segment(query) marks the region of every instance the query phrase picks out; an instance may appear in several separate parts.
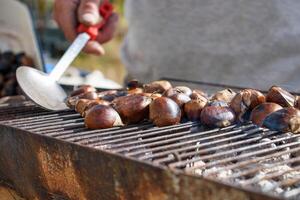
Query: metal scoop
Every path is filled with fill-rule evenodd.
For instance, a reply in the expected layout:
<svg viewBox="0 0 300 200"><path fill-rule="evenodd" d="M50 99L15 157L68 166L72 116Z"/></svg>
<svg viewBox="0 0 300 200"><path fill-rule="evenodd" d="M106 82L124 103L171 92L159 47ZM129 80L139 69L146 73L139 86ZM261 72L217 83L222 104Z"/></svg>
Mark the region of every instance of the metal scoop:
<svg viewBox="0 0 300 200"><path fill-rule="evenodd" d="M79 34L71 45L56 65L50 75L33 68L25 66L18 67L16 74L17 80L21 88L27 97L40 106L49 110L59 110L68 109L64 102L67 97L67 95L61 86L57 82L63 74L68 67L73 61L81 51L86 44L90 39L94 40L97 37L99 29L103 26L112 13L113 9L112 5L108 1L104 1L100 6L99 11L103 19L99 24L95 26L87 27L81 24L79 25L78 30Z"/></svg>

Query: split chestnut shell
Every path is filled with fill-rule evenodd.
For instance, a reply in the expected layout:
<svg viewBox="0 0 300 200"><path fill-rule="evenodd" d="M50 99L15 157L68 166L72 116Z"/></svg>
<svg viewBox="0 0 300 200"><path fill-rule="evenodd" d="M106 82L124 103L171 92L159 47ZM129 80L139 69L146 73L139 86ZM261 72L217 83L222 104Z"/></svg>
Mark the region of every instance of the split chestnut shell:
<svg viewBox="0 0 300 200"><path fill-rule="evenodd" d="M148 84L145 84L144 87L144 92L147 93L161 93L161 94L168 90L168 89L172 88L172 86L170 82L165 80L161 80L159 81L155 81Z"/></svg>
<svg viewBox="0 0 300 200"><path fill-rule="evenodd" d="M212 101L223 101L227 103L230 103L235 96L236 94L236 92L232 91L234 90L227 88L229 89L226 89L216 92L211 98Z"/></svg>
<svg viewBox="0 0 300 200"><path fill-rule="evenodd" d="M245 89L241 91L231 100L230 106L238 117L239 121L243 122L244 121L248 119L246 118L245 120L245 115L249 110L249 112L258 105L264 103L266 100L265 96L260 92L256 90L252 89Z"/></svg>
<svg viewBox="0 0 300 200"><path fill-rule="evenodd" d="M269 102L273 102L278 104L282 106L283 107L293 107L295 103L295 98L292 94L281 88L277 86L272 86L269 90L267 96L266 95L266 100Z"/></svg>

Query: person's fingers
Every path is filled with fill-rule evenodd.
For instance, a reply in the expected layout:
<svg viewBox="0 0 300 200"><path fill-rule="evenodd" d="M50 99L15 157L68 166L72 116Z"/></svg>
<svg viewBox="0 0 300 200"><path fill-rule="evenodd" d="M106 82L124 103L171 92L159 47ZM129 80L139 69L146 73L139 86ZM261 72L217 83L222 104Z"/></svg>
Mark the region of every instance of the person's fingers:
<svg viewBox="0 0 300 200"><path fill-rule="evenodd" d="M102 44L107 42L112 39L116 30L118 22L119 17L118 14L114 13L113 13L108 20L104 26L99 31L98 37L96 39L98 42Z"/></svg>
<svg viewBox="0 0 300 200"><path fill-rule="evenodd" d="M54 10L53 15L55 20L64 33L65 37L70 41L74 40L77 34L76 32L77 18L76 11L77 13L77 8L79 4L79 0L70 0L64 1L60 0L56 0L54 4Z"/></svg>
<svg viewBox="0 0 300 200"><path fill-rule="evenodd" d="M78 11L78 15L79 21L80 22L87 26L90 26L95 25L101 21L101 17L99 13L99 7L101 0L81 0Z"/></svg>
<svg viewBox="0 0 300 200"><path fill-rule="evenodd" d="M83 50L85 53L97 55L103 55L105 54L105 50L104 49L100 43L96 41L89 41L86 45Z"/></svg>

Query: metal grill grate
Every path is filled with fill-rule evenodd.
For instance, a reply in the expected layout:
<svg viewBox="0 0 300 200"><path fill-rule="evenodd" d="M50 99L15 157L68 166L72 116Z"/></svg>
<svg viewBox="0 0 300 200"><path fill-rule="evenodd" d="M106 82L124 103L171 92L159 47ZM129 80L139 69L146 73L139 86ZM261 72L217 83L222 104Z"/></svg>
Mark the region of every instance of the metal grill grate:
<svg viewBox="0 0 300 200"><path fill-rule="evenodd" d="M178 125L158 128L147 122L136 125L132 125L101 130L89 130L84 127L84 123L80 115L70 110L55 112L46 111L33 105L29 102L25 102L15 107L2 105L0 109L0 123L13 127L75 143L116 153L146 161L152 164L165 166L197 175L246 188L258 190L269 194L287 198L300 198L300 135L274 132L261 128L249 123L238 126L236 125L220 129L206 130L198 122L186 122Z"/></svg>

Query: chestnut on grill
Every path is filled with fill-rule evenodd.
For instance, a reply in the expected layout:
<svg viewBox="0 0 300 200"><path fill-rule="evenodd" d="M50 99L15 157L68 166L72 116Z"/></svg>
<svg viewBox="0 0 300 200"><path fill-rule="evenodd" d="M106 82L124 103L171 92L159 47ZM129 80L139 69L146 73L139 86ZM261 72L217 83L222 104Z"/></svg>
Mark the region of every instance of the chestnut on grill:
<svg viewBox="0 0 300 200"><path fill-rule="evenodd" d="M79 99L85 99L94 100L98 99L98 96L96 92L85 92L87 93L82 93L76 96L72 96L67 98L66 103L66 104L69 108L74 109L76 104Z"/></svg>
<svg viewBox="0 0 300 200"><path fill-rule="evenodd" d="M123 122L127 124L136 123L137 123L147 118L149 113L149 104L151 103L152 99L146 96L138 94L134 94L130 95L116 98L112 103L112 104L114 108L120 115Z"/></svg>
<svg viewBox="0 0 300 200"><path fill-rule="evenodd" d="M212 101L222 101L228 103L230 103L235 96L236 94L236 92L232 91L234 90L227 88L229 89L225 89L217 92L209 99Z"/></svg>
<svg viewBox="0 0 300 200"><path fill-rule="evenodd" d="M87 128L92 129L97 129L110 128L114 126L118 126L122 125L122 123L119 115L112 107L104 105L97 105L88 110L84 119L85 124Z"/></svg>
<svg viewBox="0 0 300 200"><path fill-rule="evenodd" d="M202 110L205 106L207 103L207 99L203 97L201 98L203 99L197 98L199 99L188 101L190 102L185 103L184 108L185 115L186 115L188 119L192 121L196 121L200 119L200 115Z"/></svg>
<svg viewBox="0 0 300 200"><path fill-rule="evenodd" d="M260 92L256 90L252 89L245 89L241 91L232 99L231 103L230 101L230 106L238 117L238 119L242 122L245 120L247 120L247 116L245 115L258 105L265 102L265 96Z"/></svg>
<svg viewBox="0 0 300 200"><path fill-rule="evenodd" d="M279 104L267 102L265 103L263 103L255 107L252 111L250 117L250 119L253 123L259 125L257 126L262 126L262 124L267 115L268 115L278 110L282 109L282 108Z"/></svg>
<svg viewBox="0 0 300 200"><path fill-rule="evenodd" d="M81 86L77 89L75 90L70 93L70 97L77 96L84 93L91 92L95 92L96 90L95 88L89 85L83 85Z"/></svg>
<svg viewBox="0 0 300 200"><path fill-rule="evenodd" d="M84 117L87 110L96 105L108 105L106 106L110 105L110 102L102 100L93 100L83 99L79 99L76 103L75 107L75 111L79 113Z"/></svg>
<svg viewBox="0 0 300 200"><path fill-rule="evenodd" d="M167 97L171 99L177 103L178 104L180 108L186 103L192 99L189 96L184 93L183 92L183 91L176 88L170 88L170 89L163 93L163 96Z"/></svg>
<svg viewBox="0 0 300 200"><path fill-rule="evenodd" d="M199 97L201 99L203 97L207 98L207 94L201 90L197 89L195 90L193 90L191 95L190 96L191 99L194 100L198 99Z"/></svg>
<svg viewBox="0 0 300 200"><path fill-rule="evenodd" d="M263 122L263 126L270 129L270 130L281 131L285 132L288 131L295 133L299 133L300 131L300 111L297 109L292 107L288 107L279 110L270 114L265 118Z"/></svg>
<svg viewBox="0 0 300 200"><path fill-rule="evenodd" d="M149 117L152 122L157 126L159 127L172 125L177 124L180 122L181 118L181 110L177 104L171 99L166 97L160 97L153 100L154 101L150 104L149 113Z"/></svg>
<svg viewBox="0 0 300 200"><path fill-rule="evenodd" d="M127 91L110 90L109 90L105 91L103 91L98 93L98 97L103 100L108 101L112 101L116 98L118 97L125 96L128 94Z"/></svg>
<svg viewBox="0 0 300 200"><path fill-rule="evenodd" d="M145 84L144 87L144 92L147 93L161 93L161 94L168 90L168 89L172 88L172 86L170 82L165 80L161 80L159 81L155 81L148 84Z"/></svg>
<svg viewBox="0 0 300 200"><path fill-rule="evenodd" d="M216 101L218 102L213 102L213 103L204 107L201 112L200 117L201 122L205 125L209 127L225 127L230 125L234 123L235 121L235 114L233 110L230 107L226 106L227 104L223 102L220 102Z"/></svg>
<svg viewBox="0 0 300 200"><path fill-rule="evenodd" d="M295 97L291 94L285 90L277 86L272 86L269 90L267 96L266 95L266 100L269 102L273 102L278 104L282 106L283 107L293 107L295 103Z"/></svg>
<svg viewBox="0 0 300 200"><path fill-rule="evenodd" d="M177 86L175 87L174 88L174 89L181 93L185 94L186 96L190 96L192 94L192 90L188 87L184 86Z"/></svg>
<svg viewBox="0 0 300 200"><path fill-rule="evenodd" d="M126 92L129 94L138 94L143 93L143 89L141 88L133 88L135 89L131 89Z"/></svg>
<svg viewBox="0 0 300 200"><path fill-rule="evenodd" d="M100 100L90 100L86 105L83 110L82 116L84 117L85 116L87 111L94 106L99 105L104 105L109 106L111 103L107 101L99 99Z"/></svg>

